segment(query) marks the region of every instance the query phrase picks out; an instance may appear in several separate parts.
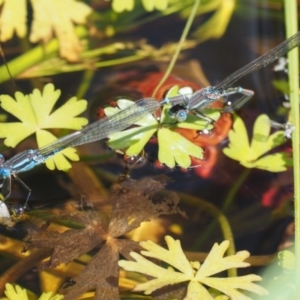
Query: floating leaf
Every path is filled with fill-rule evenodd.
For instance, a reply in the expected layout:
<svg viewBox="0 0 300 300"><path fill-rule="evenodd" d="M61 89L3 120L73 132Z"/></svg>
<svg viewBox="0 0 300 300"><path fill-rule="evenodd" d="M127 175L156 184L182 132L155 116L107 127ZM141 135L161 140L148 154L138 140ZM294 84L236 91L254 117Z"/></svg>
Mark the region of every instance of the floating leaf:
<svg viewBox="0 0 300 300"><path fill-rule="evenodd" d="M87 124L87 118L75 117L87 108L87 102L84 100L79 100L74 96L54 112L53 109L60 95L60 90L55 90L54 84L46 84L42 92L36 89L30 95L24 95L19 92L15 92L15 99L7 95L1 95L0 100L2 108L16 117L21 122L0 123L0 138L5 138L4 143L6 146L13 147L32 134L36 134L37 141L39 148L52 142L56 139L53 134L43 129L64 128L77 130L82 128L82 126ZM46 161L46 164L49 169L54 169L56 167L61 170L66 170L71 167L70 163L66 160L65 156L72 160L80 160L74 148L69 148L62 151Z"/></svg>
<svg viewBox="0 0 300 300"><path fill-rule="evenodd" d="M3 4L1 11L0 22L0 42L4 42L12 38L15 31L19 38L25 38L27 31L26 23L27 19L26 0L1 0L0 5Z"/></svg>
<svg viewBox="0 0 300 300"><path fill-rule="evenodd" d="M9 300L29 300L29 298L25 289L23 289L18 285L14 286L8 283L5 285L6 291L5 289L5 294ZM53 293L51 292L46 292L48 293L43 293L39 298L38 300L61 300L65 297L62 295L56 295L52 296Z"/></svg>
<svg viewBox="0 0 300 300"><path fill-rule="evenodd" d="M198 146L183 137L178 133L166 128L161 128L158 132L159 151L158 156L160 162L166 165L171 168L174 168L176 164L184 168L187 168L191 166L191 160L190 156L197 158L203 158L203 150Z"/></svg>
<svg viewBox="0 0 300 300"><path fill-rule="evenodd" d="M119 273L118 262L120 254L129 259L129 252L134 251L139 251L140 247L138 243L122 238L125 234L140 226L141 223L157 217L163 214L182 213L178 207L179 201L178 197L173 193L167 195L160 195L158 192L162 190L168 181L162 177L155 180L151 178L146 178L137 182L133 180L124 181L117 190L116 188L111 196L112 210L109 218L103 217L97 211L65 213L61 219L77 223L81 229L73 229L67 230L61 233L54 231L42 229L36 229L30 230L26 240L28 248L54 249L49 260L42 262L39 268L42 270L49 268L53 268L63 263L68 263L97 247L97 252L89 263L78 276L72 279L72 285L68 287L63 287L61 291L65 294L64 300L77 299L80 295L89 290L96 289L95 299L101 295L102 299L119 299L119 292L118 285ZM157 201L151 201L153 197Z"/></svg>
<svg viewBox="0 0 300 300"><path fill-rule="evenodd" d="M70 61L78 61L80 52L82 51L82 47L78 38L75 32L74 24L85 24L87 16L93 11L89 6L82 2L73 0L51 0L53 1L45 0L39 0L37 1L31 1L34 13L31 33L29 38L32 43L42 41L46 43L51 39L54 33L57 37L60 47L60 56Z"/></svg>
<svg viewBox="0 0 300 300"><path fill-rule="evenodd" d="M241 293L236 289L240 289L252 292L262 296L269 294L265 289L252 282L255 281L261 281L261 277L253 274L244 276L227 278L209 277L228 269L246 267L250 265L243 261L249 256L249 252L245 251L238 252L234 255L223 257L229 245L229 241L223 241L219 246L216 242L202 265L199 263L192 263L188 261L181 247L179 240L174 240L171 236L166 236L165 240L169 249L166 249L150 241L140 243L140 246L147 251L141 251L141 255L135 252L131 252L130 255L135 261L120 260L119 265L126 270L141 273L155 278L143 283L135 285L134 291L142 291L147 295L166 286L184 282L188 282L187 294L184 299L189 300L199 299L204 300L214 300L206 286L213 288L220 291L234 300L249 300L250 298ZM144 257L145 256L150 257L164 262L173 267L166 269L156 264Z"/></svg>
<svg viewBox="0 0 300 300"><path fill-rule="evenodd" d="M112 0L112 8L115 12L120 13L126 10L128 11L132 11L134 7L134 0Z"/></svg>
<svg viewBox="0 0 300 300"><path fill-rule="evenodd" d="M55 35L57 36L59 43L61 57L73 62L79 60L79 55L82 49L80 41L75 32L75 24L85 24L87 17L92 11L91 7L82 2L73 0L50 0L41 0L35 1L31 1L33 12L33 19L30 36L30 42L35 43L41 41L46 43ZM27 1L23 0L1 0L0 5L3 3L0 19L0 41L7 41L13 37L14 31L20 39L25 37L27 33Z"/></svg>
<svg viewBox="0 0 300 300"><path fill-rule="evenodd" d="M6 287L5 294L8 298L10 300L28 300L28 298L26 290L21 288L21 287L17 285L14 288L14 286L10 284L6 284L5 287Z"/></svg>
<svg viewBox="0 0 300 300"><path fill-rule="evenodd" d="M166 9L167 9L168 4L168 0L142 0L143 5L146 11L153 11L155 9L162 11Z"/></svg>
<svg viewBox="0 0 300 300"><path fill-rule="evenodd" d="M289 162L289 153L284 152L266 155L271 150L284 143L286 140L284 136L284 131L278 131L270 135L271 127L271 122L267 115L262 114L256 119L253 130L253 136L250 144L245 124L240 117L236 116L234 121L233 128L229 133L229 146L223 150L224 154L231 158L240 162L244 166L248 168L257 168L274 172L286 171L286 167Z"/></svg>
<svg viewBox="0 0 300 300"><path fill-rule="evenodd" d="M131 128L120 132L114 133L109 136L109 140L108 144L111 148L116 149L123 149L127 148L126 153L129 156L133 156L139 154L143 149L149 140L158 129L159 124L152 114L149 113L142 119L134 124L140 126L138 127ZM129 106L133 104L133 102L129 100L123 99L117 100L118 108L108 107L104 109L106 115L110 116Z"/></svg>
<svg viewBox="0 0 300 300"><path fill-rule="evenodd" d="M112 8L115 12L120 13L126 11L132 11L134 7L134 0L112 0ZM155 9L160 10L164 10L166 9L168 4L168 0L142 0L142 3L146 11L152 11Z"/></svg>
<svg viewBox="0 0 300 300"><path fill-rule="evenodd" d="M193 34L197 39L198 42L203 42L210 39L217 39L221 37L225 33L227 28L235 9L236 3L234 0L221 1L217 0L213 0L209 1L206 1L201 4L198 10L198 14L205 14L209 13L211 16L207 21L196 30ZM186 18L190 13L190 8L182 10L181 14Z"/></svg>

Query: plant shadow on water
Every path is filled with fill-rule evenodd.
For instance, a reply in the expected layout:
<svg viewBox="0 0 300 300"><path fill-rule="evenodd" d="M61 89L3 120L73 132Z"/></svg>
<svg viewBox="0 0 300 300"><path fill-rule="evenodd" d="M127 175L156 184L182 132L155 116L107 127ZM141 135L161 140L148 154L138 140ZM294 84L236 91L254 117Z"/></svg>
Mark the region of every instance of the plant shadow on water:
<svg viewBox="0 0 300 300"><path fill-rule="evenodd" d="M40 229L41 223L27 225L27 221L20 222L14 230L5 234L22 237L26 231L30 233L26 238L28 248L40 248L36 259L49 256L49 248L54 248L50 260L39 265L39 270L56 267L62 263L68 263L82 255L93 252L94 256L82 258L79 276L72 269L72 262L70 269L64 269L61 282L67 281L61 291L67 294L65 299L74 299L78 295L91 289L97 289L96 298L106 288L108 292L106 299L118 299L118 262L119 254L130 260L129 251L139 251L140 246L129 239L123 239L124 235L138 227L140 223L163 214L165 223L141 231L140 235L145 239L154 238L159 243L165 243L162 236L168 233L180 239L183 249L189 251L208 252L216 241L222 241L223 237L214 217L205 206L186 198L192 196L208 202L222 210L227 195L238 181L245 168L235 161L231 160L223 154L222 150L227 144L226 136L220 144L207 147L207 153L214 154L215 159L207 174L203 176L205 165L199 168L194 167L188 170L177 168L160 168L157 163L157 145L154 140L145 147L145 157L139 162L128 165L130 179L126 178L123 182L113 185L122 173L126 164L122 154L113 154L106 143L100 142L80 147L80 155L88 161L82 163L74 163L75 169L69 172L68 176L55 174L48 181L41 172L42 167L23 176L24 180L33 190L29 205L29 219L45 219L49 222ZM272 173L256 169L252 169L227 209L226 214L233 231L237 250L247 249L253 255L274 254L283 242L286 229L292 220L286 204L293 195L291 170L281 173ZM195 59L200 61L206 75L212 85L216 84L228 75L266 51L259 53L250 50L257 39L264 41L265 37L257 34L263 27L268 37L272 31L275 21L261 21L260 26L255 29L256 20L233 16L226 33L220 40L207 42L188 51L182 68L179 63L173 74L186 80L202 83L197 74L202 72L187 62ZM164 67L164 63L155 63L135 64L125 67L98 71L95 75L90 89L86 94L86 99L91 99L89 103L89 119L92 120L101 114L100 107L121 97L127 97L134 100L144 97L150 97L156 84L154 78L148 79L149 73L159 73ZM263 112L278 119L276 108L282 104L278 93L272 86L271 81L285 75L272 72L271 67L267 67L258 72L241 79L237 84L255 91L255 96L240 112L250 134L256 116ZM148 38L151 44L154 33L157 40L152 45L165 38L160 29L165 25L170 32L181 32L182 22L174 18L166 24L164 20L159 20L143 26L131 36L135 38L140 36ZM65 87L62 93L72 95L77 88L76 83L70 86L68 82L80 82L82 76L73 73L56 76L56 88ZM24 278L16 282L40 294L39 287L32 286L32 274L28 273ZM45 205L55 209L45 213L36 210L46 198ZM110 153L111 158L102 160L92 159L95 153L105 154ZM48 227L52 221L71 227L68 231L54 224ZM70 199L78 199L75 204L68 205ZM181 210L185 212L188 218L180 217ZM166 175L168 180L161 178L156 177L162 174ZM91 166L97 176L89 174ZM106 202L112 197L112 208ZM161 92L164 97L167 92L163 87ZM290 148L289 141L282 148ZM177 196L181 199L179 210ZM147 86L148 91L143 90L143 85ZM96 279L96 274L104 280ZM164 216L172 213L177 213L170 216ZM153 202L158 199L160 204ZM17 232L21 226L21 233Z"/></svg>

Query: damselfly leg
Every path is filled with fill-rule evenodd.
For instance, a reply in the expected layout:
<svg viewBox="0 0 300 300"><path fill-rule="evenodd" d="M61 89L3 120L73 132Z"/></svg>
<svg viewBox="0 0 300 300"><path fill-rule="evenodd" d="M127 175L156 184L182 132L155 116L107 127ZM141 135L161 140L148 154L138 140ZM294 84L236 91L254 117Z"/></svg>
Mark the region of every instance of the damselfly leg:
<svg viewBox="0 0 300 300"><path fill-rule="evenodd" d="M277 129L282 129L284 131L284 135L287 139L291 139L292 138L292 134L295 128L295 127L292 123L288 122L283 124L281 123L276 122L270 119L271 127Z"/></svg>
<svg viewBox="0 0 300 300"><path fill-rule="evenodd" d="M243 95L239 98L232 101L229 99L225 101L225 105L223 109L226 112L231 112L239 109L244 105L253 97L254 93L252 90L245 89L241 87L235 87L233 88L229 88L225 90L224 89L223 96L222 96L225 100L228 96L229 97L232 95L240 94Z"/></svg>

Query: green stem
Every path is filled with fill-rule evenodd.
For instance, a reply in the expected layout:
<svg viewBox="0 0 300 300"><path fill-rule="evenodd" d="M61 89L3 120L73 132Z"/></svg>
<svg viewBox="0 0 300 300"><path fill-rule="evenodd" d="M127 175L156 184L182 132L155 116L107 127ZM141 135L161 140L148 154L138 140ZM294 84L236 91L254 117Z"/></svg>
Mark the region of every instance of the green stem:
<svg viewBox="0 0 300 300"><path fill-rule="evenodd" d="M21 53L26 53L31 50L31 46L27 38L22 38L20 39L19 40L19 44L21 49ZM38 88L36 89L42 90L44 85L44 83L38 78L30 78L29 80L31 85L31 89Z"/></svg>
<svg viewBox="0 0 300 300"><path fill-rule="evenodd" d="M153 98L159 89L164 83L170 74L177 60L184 43L194 20L198 7L200 4L200 0L195 0L195 2L191 12L184 29L179 42L176 48L176 50L165 73L163 77L158 84L152 94Z"/></svg>
<svg viewBox="0 0 300 300"><path fill-rule="evenodd" d="M76 93L76 97L79 99L83 98L85 94L89 88L93 77L95 72L96 71L88 69L84 71L83 76L83 77L79 86Z"/></svg>
<svg viewBox="0 0 300 300"><path fill-rule="evenodd" d="M98 68L111 66L136 61L144 59L148 56L144 55L139 55L135 54L137 55L133 55L121 58L104 61L99 62L94 65Z"/></svg>
<svg viewBox="0 0 300 300"><path fill-rule="evenodd" d="M238 179L232 187L227 195L227 196L225 199L222 209L223 212L226 212L229 206L230 206L234 199L237 192L240 188L248 176L250 172L251 169L245 168L243 172L239 177Z"/></svg>
<svg viewBox="0 0 300 300"><path fill-rule="evenodd" d="M9 69L12 77L15 77L31 67L41 62L48 56L58 52L59 48L59 43L57 39L53 39L45 45L38 46L30 50L14 59L9 62L7 66ZM6 65L0 67L0 83L10 80L10 76L6 70ZM85 27L79 25L76 29L76 33L79 38L87 37L88 32Z"/></svg>
<svg viewBox="0 0 300 300"><path fill-rule="evenodd" d="M88 63L82 62L84 63L70 64L64 64L64 62L59 60L54 62L55 61L50 60L44 63L34 70L30 70L30 74L22 73L18 78L38 77L43 76L49 76L63 73L80 71L88 69L93 70L97 68L106 67L127 63L144 59L149 56L144 55L140 55L134 54L136 55L131 55L126 57L109 60L97 62Z"/></svg>
<svg viewBox="0 0 300 300"><path fill-rule="evenodd" d="M300 153L299 149L300 145L299 112L299 49L296 48L288 53L288 58L289 62L288 67L291 109L291 113L292 121L295 127L292 137L293 152L294 184L295 226L295 245L296 267L295 281L296 285L300 283L300 213ZM285 14L287 37L291 36L298 31L297 0L285 0Z"/></svg>
<svg viewBox="0 0 300 300"><path fill-rule="evenodd" d="M222 231L224 240L229 240L230 244L227 250L227 255L233 255L236 253L233 235L230 224L229 223L225 215L214 205L206 201L194 196L188 195L184 193L177 192L182 201L192 206L199 207L206 211L213 216L215 220L219 223L221 230ZM229 277L233 277L237 276L237 271L234 267L234 269L229 269L228 271L228 275Z"/></svg>

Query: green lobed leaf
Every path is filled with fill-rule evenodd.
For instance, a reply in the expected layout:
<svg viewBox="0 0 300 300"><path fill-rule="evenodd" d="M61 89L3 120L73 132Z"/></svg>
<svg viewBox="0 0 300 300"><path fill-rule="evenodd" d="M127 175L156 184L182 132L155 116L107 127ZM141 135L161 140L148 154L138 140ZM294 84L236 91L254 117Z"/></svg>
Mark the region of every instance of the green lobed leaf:
<svg viewBox="0 0 300 300"><path fill-rule="evenodd" d="M270 135L271 127L271 123L269 117L263 113L255 120L253 131L253 136L250 144L245 124L240 117L236 116L234 121L233 128L229 133L229 144L227 148L223 149L224 154L229 157L240 162L240 164L248 168L257 168L273 172L281 172L286 170L286 167L290 165L290 154L283 152L272 154L268 154L269 151L283 144L286 140L284 136L284 131L278 131Z"/></svg>

